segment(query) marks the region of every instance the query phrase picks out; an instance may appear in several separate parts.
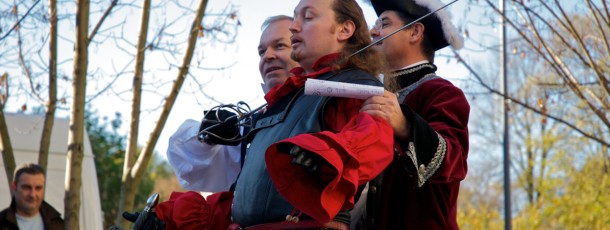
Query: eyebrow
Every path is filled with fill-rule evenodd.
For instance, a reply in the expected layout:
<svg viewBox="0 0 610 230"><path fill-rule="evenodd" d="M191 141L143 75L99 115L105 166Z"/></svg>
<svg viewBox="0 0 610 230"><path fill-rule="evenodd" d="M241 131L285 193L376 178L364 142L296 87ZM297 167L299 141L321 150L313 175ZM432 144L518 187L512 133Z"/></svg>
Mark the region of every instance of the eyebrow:
<svg viewBox="0 0 610 230"><path fill-rule="evenodd" d="M273 44L276 44L284 40L286 38L283 37L273 40Z"/></svg>
<svg viewBox="0 0 610 230"><path fill-rule="evenodd" d="M387 16L382 16L384 17L381 17L375 20L375 24L374 22L375 25L379 23L383 23L384 21L386 22L390 20Z"/></svg>
<svg viewBox="0 0 610 230"><path fill-rule="evenodd" d="M272 40L270 44L275 44L279 43L284 40L286 39L282 37L280 38L278 38L274 40ZM260 50L264 48L264 46L259 45L258 48L258 50Z"/></svg>
<svg viewBox="0 0 610 230"><path fill-rule="evenodd" d="M306 6L302 8L299 12L305 12L310 9L312 9L312 7L310 6ZM293 11L294 16L296 17L297 13L296 9L295 11Z"/></svg>

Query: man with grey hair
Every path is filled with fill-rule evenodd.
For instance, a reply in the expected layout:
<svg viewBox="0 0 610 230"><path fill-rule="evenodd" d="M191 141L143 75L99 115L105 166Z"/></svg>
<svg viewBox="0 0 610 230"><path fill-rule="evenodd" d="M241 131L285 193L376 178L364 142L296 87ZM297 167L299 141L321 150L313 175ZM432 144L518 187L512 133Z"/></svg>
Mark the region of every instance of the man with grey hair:
<svg viewBox="0 0 610 230"><path fill-rule="evenodd" d="M281 15L268 18L263 24L261 28L263 32L261 36L258 48L258 53L260 57L259 66L259 70L263 79L266 88L270 89L285 82L291 75L290 70L300 65L289 56L292 51L290 37L292 35L288 28L292 22L292 17Z"/></svg>
<svg viewBox="0 0 610 230"><path fill-rule="evenodd" d="M207 128L215 123L202 123L192 120L186 120L170 138L167 157L184 189L209 192L227 191L234 182L240 170L240 163L243 159L242 150L239 141L228 143L213 136L204 136L201 142L198 138L199 130ZM292 17L284 15L277 15L268 18L264 21L261 27L262 32L257 50L260 57L259 66L259 71L263 81L262 85L265 92L283 83L291 76L290 70L299 65L289 57L292 50L290 40L291 33L288 28L292 22ZM209 131L227 139L239 134L240 130L233 125L221 125L211 129ZM233 115L225 110L219 110L219 114L207 112L207 116L217 116L224 118ZM205 117L210 120L216 117Z"/></svg>
<svg viewBox="0 0 610 230"><path fill-rule="evenodd" d="M11 189L13 193L12 201L9 207L0 212L0 230L19 229L64 229L64 222L59 213L50 205L44 201L45 179L45 170L39 165L31 163L24 163L17 168L14 175L14 180L11 185Z"/></svg>
<svg viewBox="0 0 610 230"><path fill-rule="evenodd" d="M170 138L167 154L168 160L183 188L187 190L211 192L218 192L210 197L217 197L225 191L233 191L232 187L239 173L245 157L246 145L241 140L241 132L245 133L249 130L240 130L236 123L223 123L215 127L210 127L219 123L207 122L207 120L224 120L234 114L226 110L220 109L215 112L205 112L205 117L201 123L193 120L186 120ZM260 57L259 64L259 70L263 82L262 86L265 93L284 83L290 77L294 75L289 70L299 66L290 56L292 51L290 26L294 18L283 15L278 15L267 18L263 23L261 27L262 32L257 50ZM143 226L155 229L166 223L159 224L159 220L166 222L170 228L200 229L206 226L212 229L216 227L230 224L218 220L213 223L208 223L209 219L204 218L198 213L203 207L207 208L213 205L215 209L222 209L222 204L217 206L212 204L222 202L208 197L205 205L201 205L201 196L191 192L182 194L176 193L167 201L159 204L155 217L147 219ZM168 209L176 212L193 214L196 219L187 223L170 216L164 216ZM173 206L173 198L189 200L190 206ZM133 222L137 221L138 214L123 213L124 217ZM204 130L215 135L200 135L200 130Z"/></svg>

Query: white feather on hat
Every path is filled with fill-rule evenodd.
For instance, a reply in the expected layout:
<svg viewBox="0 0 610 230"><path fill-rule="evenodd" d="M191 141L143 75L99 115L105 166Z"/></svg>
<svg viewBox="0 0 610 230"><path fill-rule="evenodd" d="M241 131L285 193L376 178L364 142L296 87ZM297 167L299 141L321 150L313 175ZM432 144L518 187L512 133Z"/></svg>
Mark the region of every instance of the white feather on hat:
<svg viewBox="0 0 610 230"><path fill-rule="evenodd" d="M463 38L456 28L451 22L451 15L445 8L436 12L435 14L441 22L444 36L447 41L454 49L458 50L463 47ZM414 0L416 4L425 7L431 11L438 9L445 5L439 0Z"/></svg>

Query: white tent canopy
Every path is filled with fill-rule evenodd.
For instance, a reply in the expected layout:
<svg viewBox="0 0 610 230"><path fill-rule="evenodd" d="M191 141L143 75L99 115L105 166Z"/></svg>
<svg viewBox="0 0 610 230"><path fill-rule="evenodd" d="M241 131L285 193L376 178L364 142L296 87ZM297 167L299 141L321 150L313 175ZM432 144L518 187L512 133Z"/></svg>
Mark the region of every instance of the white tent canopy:
<svg viewBox="0 0 610 230"><path fill-rule="evenodd" d="M67 147L69 131L69 123L68 119L56 118L54 124L48 159L45 201L50 204L64 216L65 172L67 161ZM16 114L5 114L8 128L17 166L25 162L30 162L37 163L38 159L38 153L44 120L43 116ZM84 156L82 168L82 181L81 196L80 219L80 229L95 230L100 230L103 228L102 217L102 213L96 173L96 169L88 135L85 135ZM0 210L9 206L11 199L10 192L4 167L4 162L0 161L2 169L0 171Z"/></svg>

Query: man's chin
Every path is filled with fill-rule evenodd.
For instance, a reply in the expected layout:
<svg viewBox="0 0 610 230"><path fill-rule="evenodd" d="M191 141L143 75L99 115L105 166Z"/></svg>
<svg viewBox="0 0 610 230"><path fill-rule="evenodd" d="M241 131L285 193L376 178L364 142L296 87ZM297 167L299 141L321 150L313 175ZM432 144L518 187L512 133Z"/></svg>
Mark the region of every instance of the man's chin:
<svg viewBox="0 0 610 230"><path fill-rule="evenodd" d="M301 53L297 50L293 50L291 53L291 59L295 61L296 62L300 62L301 60Z"/></svg>
<svg viewBox="0 0 610 230"><path fill-rule="evenodd" d="M379 45L375 45L371 47L371 48L377 52L381 52L383 51L383 47L380 43Z"/></svg>
<svg viewBox="0 0 610 230"><path fill-rule="evenodd" d="M265 86L269 89L274 88L274 87L283 83L283 81L282 81L278 78L272 78L274 79L269 79L269 80L265 82Z"/></svg>
<svg viewBox="0 0 610 230"><path fill-rule="evenodd" d="M40 206L32 205L26 205L25 207L21 207L23 211L24 212L29 215L33 215L33 214L37 213L38 209L39 211Z"/></svg>

